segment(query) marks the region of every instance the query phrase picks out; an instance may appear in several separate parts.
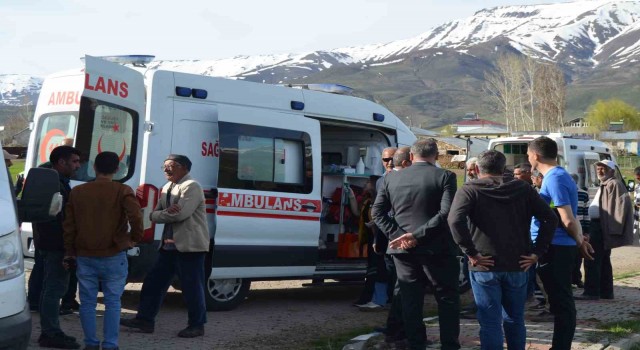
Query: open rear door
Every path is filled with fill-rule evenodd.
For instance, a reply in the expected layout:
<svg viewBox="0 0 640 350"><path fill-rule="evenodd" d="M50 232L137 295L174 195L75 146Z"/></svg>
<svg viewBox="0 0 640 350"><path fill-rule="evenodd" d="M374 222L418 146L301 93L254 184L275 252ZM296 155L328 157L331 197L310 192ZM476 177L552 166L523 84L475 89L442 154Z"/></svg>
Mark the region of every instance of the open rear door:
<svg viewBox="0 0 640 350"><path fill-rule="evenodd" d="M92 165L96 155L101 152L112 151L119 155L120 163L119 170L114 179L121 181L126 181L134 187L138 184L140 171L135 172L134 169L140 169L140 158L141 152L137 149L141 143L142 127L145 117L145 91L143 75L136 70L92 56L85 56L85 73L84 86L80 103L80 112L78 128L75 145L80 149L88 150L88 154L84 155L88 179L92 176L93 169Z"/></svg>

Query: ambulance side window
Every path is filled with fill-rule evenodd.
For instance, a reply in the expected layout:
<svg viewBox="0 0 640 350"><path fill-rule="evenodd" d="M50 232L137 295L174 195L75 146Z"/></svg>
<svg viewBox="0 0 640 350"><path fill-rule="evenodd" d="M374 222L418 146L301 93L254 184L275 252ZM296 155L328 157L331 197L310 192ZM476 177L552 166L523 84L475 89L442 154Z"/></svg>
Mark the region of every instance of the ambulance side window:
<svg viewBox="0 0 640 350"><path fill-rule="evenodd" d="M312 188L311 147L309 135L303 132L290 130L232 123L220 122L220 169L218 183L221 188L229 188L298 193L310 193Z"/></svg>

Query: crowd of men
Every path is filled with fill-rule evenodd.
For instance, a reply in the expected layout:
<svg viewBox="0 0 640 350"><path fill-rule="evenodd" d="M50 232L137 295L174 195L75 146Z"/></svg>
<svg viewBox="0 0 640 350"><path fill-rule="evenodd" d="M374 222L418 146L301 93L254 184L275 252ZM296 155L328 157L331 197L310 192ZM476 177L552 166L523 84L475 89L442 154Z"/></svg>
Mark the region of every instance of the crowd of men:
<svg viewBox="0 0 640 350"><path fill-rule="evenodd" d="M569 173L557 163L557 143L543 135L529 143L527 154L529 162L516 165L512 172L507 171L505 155L495 150L486 151L466 162L467 182L458 190L455 173L438 167L438 145L434 139L419 140L410 147L384 149L382 159L386 172L370 190L371 225L375 227L370 264L386 272L386 281L375 280L360 302L364 308L374 308L392 300L385 329L385 341L413 349L423 349L429 344L423 320L424 289L427 281L432 286L438 309L441 349L459 349L460 317L459 270L458 251L462 251L468 259L469 276L474 296L482 349L501 349L505 340L509 349L524 349L526 344L525 309L537 286L545 296L539 319L554 321L552 350L570 349L576 326L575 300L614 299L611 249L632 243L634 222L640 202L638 193L634 205L626 187L615 176L616 162L607 159L594 163L600 185L593 201L578 185L577 175ZM162 167L167 180L150 221L164 224L158 259L144 280L138 312L134 318L120 320L120 301L127 278L126 250L142 239L143 223L140 207L131 188L113 180L119 165L118 155L110 151L98 154L94 162L95 180L71 189L68 182L80 166L80 151L64 144L52 150L48 166L58 173L65 209L52 221L34 224L34 238L40 263L42 287L29 293L40 313L41 334L37 342L43 347L76 349L81 346L75 338L64 333L59 323L61 301L68 289L70 276L76 275L79 287L79 312L84 334L85 349L118 349L119 326L153 334L162 301L174 275L180 278L188 311L188 326L177 334L186 338L202 336L207 318L204 298L205 258L212 245L205 218L204 194L199 184L189 176L191 161L184 155L168 155ZM103 291L105 308L102 341L96 335L96 306L98 290ZM582 288L581 257L585 257L584 294L573 297L572 283ZM12 156L5 151L5 164L10 167ZM640 183L640 167L635 169L635 177Z"/></svg>
<svg viewBox="0 0 640 350"><path fill-rule="evenodd" d="M112 152L100 152L93 163L94 177L91 181L71 189L70 180L79 169L81 153L70 145L61 145L52 150L48 162L42 165L58 172L60 192L63 198L63 210L51 221L34 223L34 240L36 251L35 265L29 283L29 300L33 311L39 312L41 333L37 341L41 347L66 349L80 349L80 343L61 329L59 316L66 313L64 296L69 293L75 305L67 308L78 308L84 336L84 350L119 349L118 339L120 326L137 329L142 332L153 333L155 320L167 290L174 276L178 275L188 309L188 326L176 334L180 337L190 338L204 335L204 325L207 321L204 295L205 259L211 244L206 220L204 192L198 183L189 176L191 162L186 156L173 154L167 157L162 168L168 182L163 188L157 206L150 214L150 221L165 224L157 261L145 278L142 289L138 312L135 318L121 320L121 299L127 279L128 267L126 251L142 239L143 229L142 211L131 187L112 180L119 167L119 156ZM97 336L96 311L98 291L103 292L104 316L102 340ZM4 151L5 165L9 167L14 156ZM80 303L75 302L76 286L79 292Z"/></svg>
<svg viewBox="0 0 640 350"><path fill-rule="evenodd" d="M611 160L601 160L594 165L600 184L594 200L590 201L588 193L579 187L578 175L569 173L557 163L558 147L552 139L542 136L530 142L527 154L528 162L516 165L512 171L507 168L505 155L497 151L486 151L466 162L467 182L458 190L455 173L437 166L438 150L436 140L418 140L408 151L408 160L398 166L391 164L396 148L385 149L382 158L387 172L378 182L376 199L372 207L372 219L388 243L386 251L375 250L391 260L397 278L386 326L382 328L386 342L411 349L423 349L429 344L422 319L425 284L432 285L437 304L440 328L440 345L442 349L459 349L460 298L458 288L459 261L455 258L460 248L468 259L469 275L474 296L482 349L502 349L505 338L508 349L526 349L525 309L539 310L531 321L553 321L552 349L570 349L576 326L576 310L574 300L613 299L613 277L610 256L612 248L632 244L634 211L632 201L625 186L615 175L616 164ZM537 287L543 291L544 300L535 304L534 291ZM572 284L584 288L583 294L573 297ZM583 256L585 275L583 286L580 268ZM640 167L634 171L640 182Z"/></svg>

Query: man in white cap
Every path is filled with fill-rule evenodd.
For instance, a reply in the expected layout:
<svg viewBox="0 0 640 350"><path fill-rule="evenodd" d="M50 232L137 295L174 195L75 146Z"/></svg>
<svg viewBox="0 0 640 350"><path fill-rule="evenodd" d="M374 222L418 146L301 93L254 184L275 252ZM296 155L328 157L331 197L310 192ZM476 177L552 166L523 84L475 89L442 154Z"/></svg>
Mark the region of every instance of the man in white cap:
<svg viewBox="0 0 640 350"><path fill-rule="evenodd" d="M594 260L585 260L585 274L584 293L580 296L576 296L576 299L583 300L614 299L612 264L610 257L612 248L633 244L633 208L631 199L624 184L615 177L616 165L614 161L605 159L595 163L596 173L600 182L600 186L594 198L589 207L589 215L591 220L589 232L589 240L595 252L593 256Z"/></svg>
<svg viewBox="0 0 640 350"><path fill-rule="evenodd" d="M5 164L7 168L12 166L13 164L11 160L13 159L17 159L19 155L15 155L11 154L5 150L3 149Z"/></svg>

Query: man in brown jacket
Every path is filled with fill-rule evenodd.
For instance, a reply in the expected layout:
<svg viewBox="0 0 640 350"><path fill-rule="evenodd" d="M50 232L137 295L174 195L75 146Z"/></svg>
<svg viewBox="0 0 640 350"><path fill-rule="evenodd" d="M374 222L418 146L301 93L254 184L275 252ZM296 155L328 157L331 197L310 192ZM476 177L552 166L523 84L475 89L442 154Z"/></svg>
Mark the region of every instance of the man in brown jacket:
<svg viewBox="0 0 640 350"><path fill-rule="evenodd" d="M141 208L131 187L111 180L117 171L119 162L118 155L112 152L102 152L96 156L94 166L96 177L95 181L77 186L70 193L63 226L65 254L64 264L67 269L77 268L76 274L78 279L80 296L80 317L85 337L85 349L118 349L119 324L121 307L120 300L126 283L128 268L126 251L141 239L143 230ZM96 309L98 289L101 284L104 297L105 310L103 327L104 339L101 344L96 334ZM131 227L130 233L127 226Z"/></svg>
<svg viewBox="0 0 640 350"><path fill-rule="evenodd" d="M631 198L624 184L615 177L616 162L609 160L603 160L595 163L596 173L600 181L600 187L589 207L590 225L589 240L595 251L594 260L584 260L585 273L584 294L575 298L582 300L614 299L612 264L610 259L611 249L626 245L631 245L633 241L633 207Z"/></svg>

